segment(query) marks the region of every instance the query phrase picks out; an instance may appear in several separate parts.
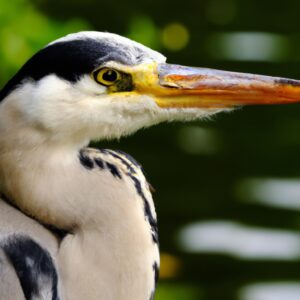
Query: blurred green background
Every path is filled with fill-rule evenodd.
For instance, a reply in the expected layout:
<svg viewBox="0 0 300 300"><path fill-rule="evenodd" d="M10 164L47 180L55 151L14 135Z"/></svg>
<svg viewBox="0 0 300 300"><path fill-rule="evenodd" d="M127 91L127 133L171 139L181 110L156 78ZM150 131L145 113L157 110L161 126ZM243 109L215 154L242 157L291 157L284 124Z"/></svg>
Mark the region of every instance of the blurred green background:
<svg viewBox="0 0 300 300"><path fill-rule="evenodd" d="M142 163L150 181L157 190L154 195L159 219L162 258L161 275L156 300L300 300L300 105L270 106L247 107L228 114L221 114L210 120L188 124L165 124L143 131L118 142L102 143L101 147L118 148L128 152ZM169 62L181 64L296 78L300 78L300 51L299 0L272 1L252 0L143 0L111 1L89 0L0 0L0 85L3 86L13 73L36 51L48 42L65 34L82 30L110 31L133 38L165 54Z"/></svg>

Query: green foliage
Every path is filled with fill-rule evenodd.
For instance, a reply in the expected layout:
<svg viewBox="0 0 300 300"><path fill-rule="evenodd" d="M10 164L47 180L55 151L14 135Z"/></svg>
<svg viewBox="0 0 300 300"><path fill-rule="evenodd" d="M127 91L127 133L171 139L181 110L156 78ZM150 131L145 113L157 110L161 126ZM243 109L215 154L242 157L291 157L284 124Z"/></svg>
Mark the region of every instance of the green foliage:
<svg viewBox="0 0 300 300"><path fill-rule="evenodd" d="M174 284L160 284L158 288L156 294L156 300L200 300L204 299L201 296L199 289L192 286L181 284L176 285Z"/></svg>
<svg viewBox="0 0 300 300"><path fill-rule="evenodd" d="M27 0L20 0L6 1L2 0L0 3L0 58L1 65L0 72L0 85L3 85L13 74L32 54L51 41L59 37L72 32L81 30L90 29L89 23L81 19L72 19L61 22L53 20L49 18L39 11Z"/></svg>
<svg viewBox="0 0 300 300"><path fill-rule="evenodd" d="M127 36L132 39L137 41L149 47L157 49L160 48L160 32L158 27L157 27L149 16L144 16L140 15L132 18L129 23L129 30Z"/></svg>

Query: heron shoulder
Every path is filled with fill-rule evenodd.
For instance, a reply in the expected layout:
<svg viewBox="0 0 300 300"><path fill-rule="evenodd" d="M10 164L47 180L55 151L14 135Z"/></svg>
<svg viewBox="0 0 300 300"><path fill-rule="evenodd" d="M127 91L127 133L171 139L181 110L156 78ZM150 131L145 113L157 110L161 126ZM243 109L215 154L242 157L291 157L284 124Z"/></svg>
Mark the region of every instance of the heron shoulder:
<svg viewBox="0 0 300 300"><path fill-rule="evenodd" d="M122 151L105 149L84 148L80 151L79 156L80 163L87 169L90 170L97 168L103 171L105 170L110 172L113 177L117 180L122 180L126 178L134 188L136 194L143 204L144 214L145 218L149 224L153 242L157 244L158 242L158 232L156 214L151 192L152 188L145 176L142 168L140 164L128 154Z"/></svg>

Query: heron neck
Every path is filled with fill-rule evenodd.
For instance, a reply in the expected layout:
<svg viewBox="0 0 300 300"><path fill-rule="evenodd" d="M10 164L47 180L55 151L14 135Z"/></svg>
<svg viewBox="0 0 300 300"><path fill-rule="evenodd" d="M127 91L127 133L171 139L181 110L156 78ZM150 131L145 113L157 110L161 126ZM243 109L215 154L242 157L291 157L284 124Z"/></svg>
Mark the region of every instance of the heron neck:
<svg viewBox="0 0 300 300"><path fill-rule="evenodd" d="M67 300L87 299L126 300L139 299L148 300L153 292L155 273L153 266L159 263L158 245L153 240L150 225L145 214L144 200L137 190L136 183L121 162L112 156L89 150L94 168L88 168L80 160L80 143L65 145L50 143L39 133L30 128L22 128L21 124L4 124L0 117L0 190L10 197L20 209L44 223L51 224L70 232L63 240L57 254L58 264ZM154 210L151 196L146 187L146 182L141 172L136 169L135 180L139 180L139 188L144 189L150 203L148 210ZM115 166L122 173L120 177L114 176L110 169L96 166L96 159L103 159L103 164Z"/></svg>

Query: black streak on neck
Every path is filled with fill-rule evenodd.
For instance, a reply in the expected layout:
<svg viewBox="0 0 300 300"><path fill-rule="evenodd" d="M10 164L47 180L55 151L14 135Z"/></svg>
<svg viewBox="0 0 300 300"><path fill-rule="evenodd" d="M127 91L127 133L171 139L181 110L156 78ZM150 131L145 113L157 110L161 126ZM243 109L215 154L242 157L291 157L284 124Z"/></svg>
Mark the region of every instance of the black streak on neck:
<svg viewBox="0 0 300 300"><path fill-rule="evenodd" d="M128 172L128 176L131 178L134 183L136 190L139 195L143 200L144 206L144 212L145 216L148 220L151 227L152 235L153 243L154 241L157 245L159 241L158 238L158 229L157 222L153 215L148 201L145 195L144 195L140 181L133 175L129 173Z"/></svg>

